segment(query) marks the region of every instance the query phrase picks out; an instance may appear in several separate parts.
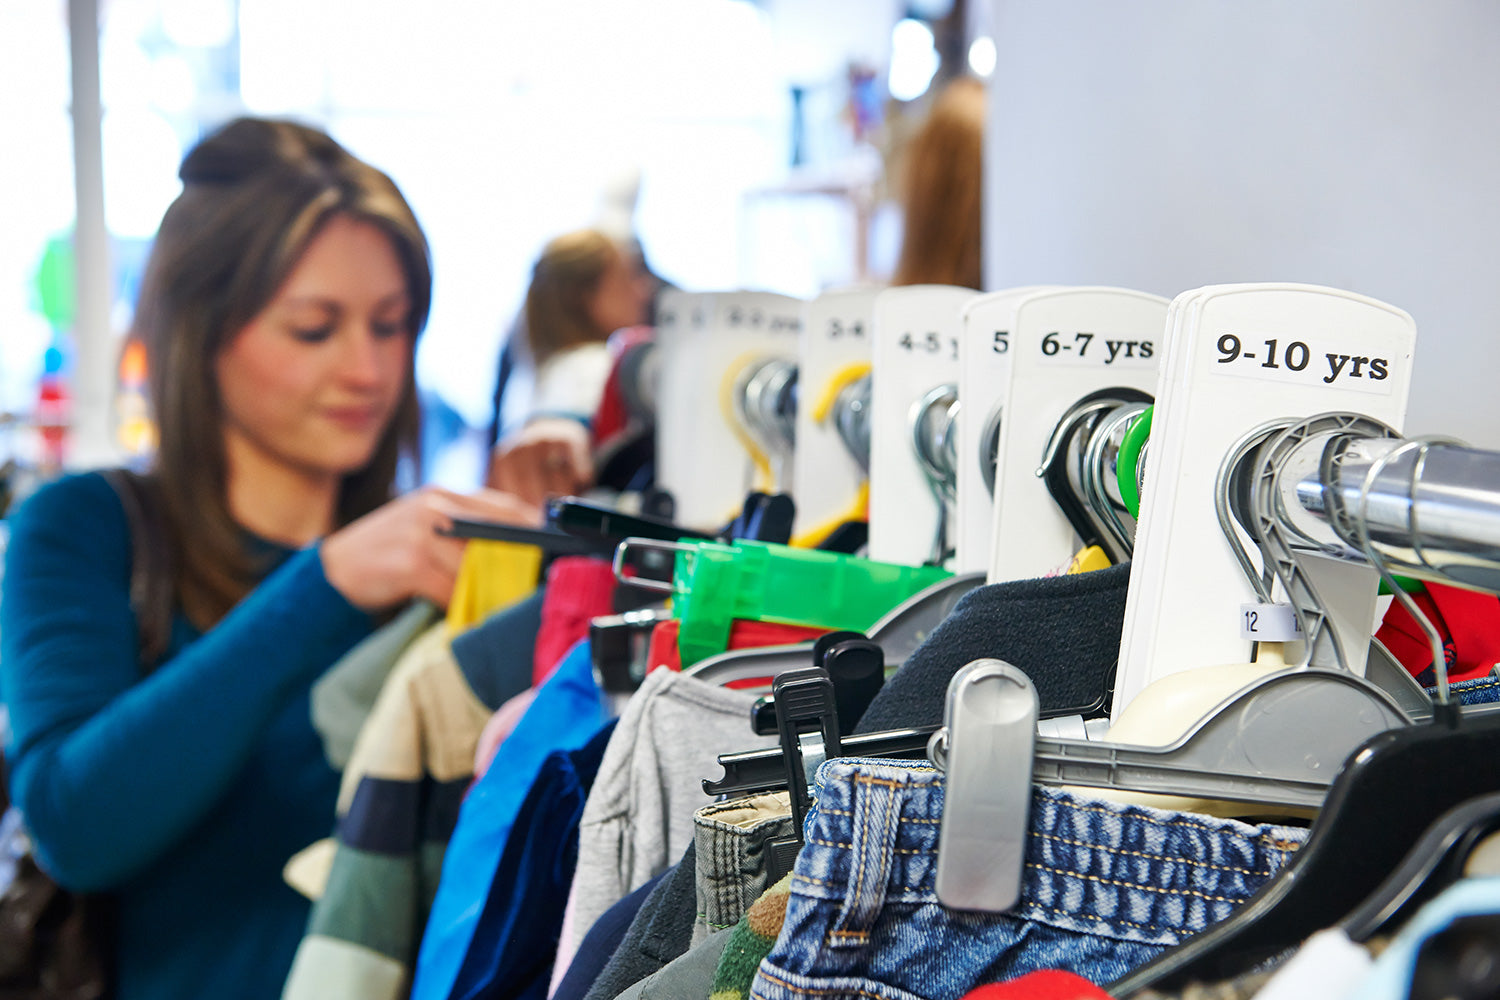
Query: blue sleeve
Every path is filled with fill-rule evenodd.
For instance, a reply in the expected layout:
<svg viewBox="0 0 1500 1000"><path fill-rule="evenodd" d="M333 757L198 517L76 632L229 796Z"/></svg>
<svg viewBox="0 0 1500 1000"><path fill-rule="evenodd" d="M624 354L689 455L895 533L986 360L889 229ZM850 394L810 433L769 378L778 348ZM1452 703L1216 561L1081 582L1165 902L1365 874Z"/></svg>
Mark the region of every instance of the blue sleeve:
<svg viewBox="0 0 1500 1000"><path fill-rule="evenodd" d="M137 629L129 602L130 546L128 522L112 487L98 474L66 478L41 490L12 517L0 603L0 690L9 711L11 738L7 753L11 791L53 876L73 889L92 890L116 887L165 856L226 793L277 712L371 628L370 617L347 602L326 580L316 546L292 556L208 632L143 679L137 661Z"/></svg>

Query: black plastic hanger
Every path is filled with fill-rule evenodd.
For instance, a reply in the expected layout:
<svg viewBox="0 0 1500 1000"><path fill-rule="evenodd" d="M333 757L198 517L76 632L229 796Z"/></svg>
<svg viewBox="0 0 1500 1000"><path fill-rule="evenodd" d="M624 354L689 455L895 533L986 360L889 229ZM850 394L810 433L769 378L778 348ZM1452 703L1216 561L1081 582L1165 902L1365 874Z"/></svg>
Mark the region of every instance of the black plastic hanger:
<svg viewBox="0 0 1500 1000"><path fill-rule="evenodd" d="M883 685L885 677L885 656L881 646L856 631L828 632L814 642L811 661L813 666L824 667L834 687L838 721L842 732L852 731ZM752 710L752 729L759 735L771 735L779 732L774 697L766 696L758 700Z"/></svg>
<svg viewBox="0 0 1500 1000"><path fill-rule="evenodd" d="M1196 981L1213 982L1231 978L1295 946L1312 933L1338 923L1375 894L1439 817L1456 806L1500 788L1500 718L1490 715L1462 718L1456 705L1438 705L1431 723L1393 729L1371 738L1351 755L1336 778L1308 840L1279 874L1233 915L1108 986L1111 995L1126 997L1146 988L1172 992Z"/></svg>
<svg viewBox="0 0 1500 1000"><path fill-rule="evenodd" d="M1080 398L1063 416L1054 430L1037 473L1043 480L1049 492L1085 547L1098 546L1111 556L1113 563L1128 559L1128 553L1121 553L1080 496L1068 473L1068 466L1073 457L1073 439L1080 431L1119 404L1139 402L1149 403L1153 400L1149 394L1129 387L1111 387L1090 393Z"/></svg>
<svg viewBox="0 0 1500 1000"><path fill-rule="evenodd" d="M1386 879L1375 892L1340 923L1352 940L1365 942L1381 935L1394 933L1423 904L1463 877L1465 863L1477 844L1500 828L1500 791L1470 800L1447 811L1429 827L1403 861Z"/></svg>

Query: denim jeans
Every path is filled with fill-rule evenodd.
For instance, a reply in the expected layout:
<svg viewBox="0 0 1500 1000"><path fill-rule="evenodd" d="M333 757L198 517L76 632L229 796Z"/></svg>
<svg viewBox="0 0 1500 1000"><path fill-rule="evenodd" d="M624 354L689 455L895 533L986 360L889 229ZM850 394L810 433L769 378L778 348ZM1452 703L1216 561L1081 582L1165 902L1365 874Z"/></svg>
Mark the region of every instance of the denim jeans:
<svg viewBox="0 0 1500 1000"><path fill-rule="evenodd" d="M769 885L769 842L792 834L794 827L787 792L760 794L704 807L695 812L696 876L697 911L692 940L695 946L714 932L733 927Z"/></svg>
<svg viewBox="0 0 1500 1000"><path fill-rule="evenodd" d="M1463 705L1475 705L1492 703L1500 700L1500 678L1489 676L1456 683L1450 685L1450 696Z"/></svg>
<svg viewBox="0 0 1500 1000"><path fill-rule="evenodd" d="M819 1000L947 1000L981 984L1004 981L1037 969L1061 968L1104 984L1227 916L1283 867L1307 831L1113 803L1047 787L1035 787L1021 900L1009 914L955 911L939 903L933 889L945 779L935 768L898 761L841 759L825 762L817 771L817 801L806 822L806 844L796 862L786 920L775 946L760 966L751 995L762 1000L815 997Z"/></svg>

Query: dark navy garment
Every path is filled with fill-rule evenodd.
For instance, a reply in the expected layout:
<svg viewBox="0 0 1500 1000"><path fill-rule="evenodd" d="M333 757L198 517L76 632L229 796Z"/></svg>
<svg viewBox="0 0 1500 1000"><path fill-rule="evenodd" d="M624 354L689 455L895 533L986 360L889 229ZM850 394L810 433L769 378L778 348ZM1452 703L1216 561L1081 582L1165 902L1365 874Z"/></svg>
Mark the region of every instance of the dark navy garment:
<svg viewBox="0 0 1500 1000"><path fill-rule="evenodd" d="M545 760L516 817L473 936L450 995L455 1000L526 998L545 1000L565 907L577 861L579 821L616 722L610 721L580 750L552 752Z"/></svg>
<svg viewBox="0 0 1500 1000"><path fill-rule="evenodd" d="M583 1000L612 957L622 944L631 925L649 897L667 873L663 873L654 877L616 903L597 920L582 940L573 960L551 1000Z"/></svg>

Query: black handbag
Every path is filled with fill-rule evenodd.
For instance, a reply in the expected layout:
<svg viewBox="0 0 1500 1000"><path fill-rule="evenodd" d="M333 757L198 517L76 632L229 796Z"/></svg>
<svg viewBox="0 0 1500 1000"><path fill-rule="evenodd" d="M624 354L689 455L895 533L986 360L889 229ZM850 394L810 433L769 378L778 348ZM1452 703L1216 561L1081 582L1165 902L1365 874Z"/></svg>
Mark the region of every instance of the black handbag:
<svg viewBox="0 0 1500 1000"><path fill-rule="evenodd" d="M114 902L108 894L70 892L56 883L40 866L19 813L0 795L4 816L0 820L0 910L0 1000L101 1000L111 994ZM120 498L130 526L132 553L130 599L138 623L138 656L143 675L153 667L165 651L169 642L174 585L167 536L150 479L124 469L109 469L103 473Z"/></svg>

